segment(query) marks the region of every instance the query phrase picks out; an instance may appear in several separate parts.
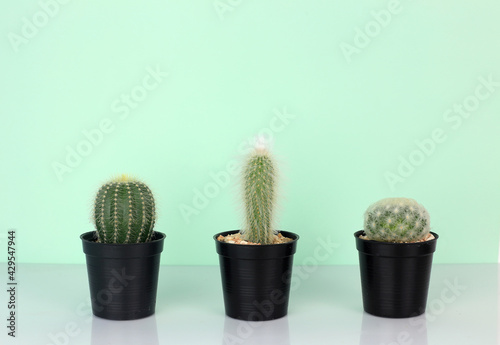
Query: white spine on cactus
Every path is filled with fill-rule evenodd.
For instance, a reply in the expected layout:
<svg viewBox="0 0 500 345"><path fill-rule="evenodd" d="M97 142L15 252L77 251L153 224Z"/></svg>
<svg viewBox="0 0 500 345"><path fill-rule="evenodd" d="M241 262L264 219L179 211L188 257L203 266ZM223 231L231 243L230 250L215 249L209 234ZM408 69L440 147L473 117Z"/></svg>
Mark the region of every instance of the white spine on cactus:
<svg viewBox="0 0 500 345"><path fill-rule="evenodd" d="M271 150L272 142L272 141L267 139L262 135L260 135L255 137L254 142L254 148L257 154L263 154L267 153Z"/></svg>
<svg viewBox="0 0 500 345"><path fill-rule="evenodd" d="M131 230L132 232L131 226L133 221L132 206L132 198L131 194L130 185L129 183L126 183L127 192L128 196L128 229L125 242L128 243L130 240Z"/></svg>
<svg viewBox="0 0 500 345"><path fill-rule="evenodd" d="M118 207L117 208L118 202L118 191L119 185L117 182L115 185L115 190L113 202L114 201L113 207L114 209L113 217L114 223L114 234L113 241L115 242L117 241L118 231L118 224L119 220Z"/></svg>
<svg viewBox="0 0 500 345"><path fill-rule="evenodd" d="M256 138L253 151L249 155L242 170L242 192L245 211L245 223L240 232L245 240L256 243L267 244L271 244L276 233L275 226L276 186L277 173L274 161L269 151L269 142L262 136Z"/></svg>
<svg viewBox="0 0 500 345"><path fill-rule="evenodd" d="M365 233L368 239L372 240L388 242L413 242L424 239L430 233L430 219L427 210L413 199L403 198L385 198L371 205L365 213L364 226Z"/></svg>

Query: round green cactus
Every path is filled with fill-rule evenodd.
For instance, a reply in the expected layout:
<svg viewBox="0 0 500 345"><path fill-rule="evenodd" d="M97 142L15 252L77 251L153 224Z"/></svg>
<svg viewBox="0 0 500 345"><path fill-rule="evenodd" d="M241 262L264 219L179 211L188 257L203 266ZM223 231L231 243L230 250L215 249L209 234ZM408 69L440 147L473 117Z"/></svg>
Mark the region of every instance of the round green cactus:
<svg viewBox="0 0 500 345"><path fill-rule="evenodd" d="M95 199L94 212L94 219L97 232L98 242L103 243L140 243L150 241L153 234L153 230L155 221L155 204L153 194L146 184L124 175L119 178L111 181L103 185L99 190Z"/></svg>
<svg viewBox="0 0 500 345"><path fill-rule="evenodd" d="M243 238L248 241L263 244L273 244L275 232L274 225L274 220L276 200L276 187L277 169L273 158L269 152L262 139L257 141L255 148L250 154L242 170L243 190L243 196L245 208L245 224L241 232Z"/></svg>
<svg viewBox="0 0 500 345"><path fill-rule="evenodd" d="M371 205L365 213L364 222L364 229L367 239L371 240L387 242L414 242L425 239L430 230L430 219L427 210L413 199L403 198L385 198Z"/></svg>

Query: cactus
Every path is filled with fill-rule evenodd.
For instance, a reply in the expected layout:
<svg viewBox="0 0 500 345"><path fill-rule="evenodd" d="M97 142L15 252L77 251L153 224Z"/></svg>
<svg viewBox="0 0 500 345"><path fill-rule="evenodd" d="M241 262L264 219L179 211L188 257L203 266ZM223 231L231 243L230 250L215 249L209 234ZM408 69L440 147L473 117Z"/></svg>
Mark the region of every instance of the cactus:
<svg viewBox="0 0 500 345"><path fill-rule="evenodd" d="M413 199L401 198L385 198L371 205L365 213L364 224L364 230L367 239L386 242L414 242L425 239L430 230L430 219L427 210Z"/></svg>
<svg viewBox="0 0 500 345"><path fill-rule="evenodd" d="M97 242L104 243L140 243L150 241L153 233L153 229L155 222L155 204L152 192L147 185L141 182L124 175L103 185L99 190L95 199L94 212L94 219L97 232Z"/></svg>
<svg viewBox="0 0 500 345"><path fill-rule="evenodd" d="M276 199L276 184L277 172L274 160L262 139L258 139L254 149L250 154L242 170L243 197L244 201L245 217L245 224L241 232L242 237L247 241L263 244L273 244L275 232L274 227L274 219Z"/></svg>

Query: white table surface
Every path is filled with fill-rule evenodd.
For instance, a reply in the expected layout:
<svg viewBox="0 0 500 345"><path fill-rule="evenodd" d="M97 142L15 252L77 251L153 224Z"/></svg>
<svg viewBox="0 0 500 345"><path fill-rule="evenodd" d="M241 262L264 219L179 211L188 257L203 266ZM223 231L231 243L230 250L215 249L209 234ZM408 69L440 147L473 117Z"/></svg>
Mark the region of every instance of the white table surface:
<svg viewBox="0 0 500 345"><path fill-rule="evenodd" d="M121 345L192 344L242 344L305 345L314 344L407 345L441 345L445 344L490 345L499 344L499 311L498 264L434 265L426 314L412 319L389 319L374 317L363 312L362 306L358 266L294 267L295 287L291 294L288 316L275 321L251 323L239 321L224 316L219 266L161 266L155 316L135 321L109 321L91 316L86 265L60 265L20 264L18 268L18 325L16 338L7 337L7 328L1 327L0 344L59 345L90 345L117 344ZM7 317L7 286L5 281L0 316L4 321ZM6 264L1 263L0 272L7 272Z"/></svg>

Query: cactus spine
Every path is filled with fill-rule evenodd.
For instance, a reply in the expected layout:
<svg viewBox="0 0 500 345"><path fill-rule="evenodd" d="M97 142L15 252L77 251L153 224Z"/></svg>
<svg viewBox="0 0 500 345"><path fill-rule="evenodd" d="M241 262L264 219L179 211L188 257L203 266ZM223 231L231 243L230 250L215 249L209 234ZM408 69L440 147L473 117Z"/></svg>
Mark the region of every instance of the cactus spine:
<svg viewBox="0 0 500 345"><path fill-rule="evenodd" d="M103 185L99 190L95 199L94 210L94 219L97 232L98 242L105 243L138 243L151 241L155 220L155 204L153 194L146 184L124 175L119 178L111 181Z"/></svg>
<svg viewBox="0 0 500 345"><path fill-rule="evenodd" d="M262 140L257 142L254 150L249 156L242 170L243 188L243 195L245 210L245 224L241 232L244 239L251 242L263 244L272 244L274 240L274 236L276 232L274 229L274 218L276 199L276 182L277 172L274 160Z"/></svg>
<svg viewBox="0 0 500 345"><path fill-rule="evenodd" d="M367 239L386 242L413 242L425 239L430 231L430 219L427 210L413 199L401 198L385 198L371 205L365 213L364 224L364 229Z"/></svg>

